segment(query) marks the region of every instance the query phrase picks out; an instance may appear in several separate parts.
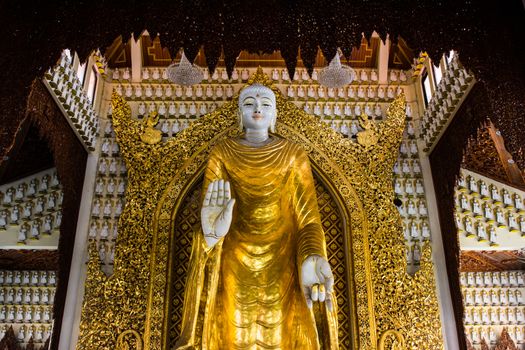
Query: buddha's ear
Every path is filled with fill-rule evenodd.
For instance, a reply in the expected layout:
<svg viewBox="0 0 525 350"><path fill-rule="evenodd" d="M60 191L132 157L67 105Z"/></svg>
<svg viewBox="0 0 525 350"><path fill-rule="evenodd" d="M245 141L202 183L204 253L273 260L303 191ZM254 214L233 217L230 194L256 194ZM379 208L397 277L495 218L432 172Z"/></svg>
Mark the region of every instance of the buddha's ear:
<svg viewBox="0 0 525 350"><path fill-rule="evenodd" d="M238 127L240 132L243 132L243 127L242 116L242 112L240 107L239 107L237 115L238 121Z"/></svg>
<svg viewBox="0 0 525 350"><path fill-rule="evenodd" d="M277 110L275 110L275 112L270 123L270 132L275 133L276 120L277 116Z"/></svg>

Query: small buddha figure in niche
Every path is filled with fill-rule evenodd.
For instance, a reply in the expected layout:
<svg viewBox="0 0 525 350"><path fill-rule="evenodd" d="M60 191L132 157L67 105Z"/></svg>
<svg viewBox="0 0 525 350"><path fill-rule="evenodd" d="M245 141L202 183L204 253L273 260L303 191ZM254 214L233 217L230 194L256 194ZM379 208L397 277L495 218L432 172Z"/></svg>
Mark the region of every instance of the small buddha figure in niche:
<svg viewBox="0 0 525 350"><path fill-rule="evenodd" d="M215 96L220 99L223 98L224 94L224 90L222 86L220 85L216 88L215 92Z"/></svg>
<svg viewBox="0 0 525 350"><path fill-rule="evenodd" d="M352 99L356 97L355 88L353 87L349 87L348 90L348 97Z"/></svg>
<svg viewBox="0 0 525 350"><path fill-rule="evenodd" d="M327 103L325 103L323 107L323 115L326 116L331 116L332 114L331 106Z"/></svg>
<svg viewBox="0 0 525 350"><path fill-rule="evenodd" d="M510 231L517 231L518 225L515 216L510 213L508 215L508 220L509 228L513 229Z"/></svg>
<svg viewBox="0 0 525 350"><path fill-rule="evenodd" d="M241 137L220 142L211 151L204 179L204 198L201 213L202 231L194 234L189 274L184 300L182 332L176 349L191 349L195 347L194 327L198 314L201 292L207 287L207 312L204 316L204 331L202 338L209 350L257 347L259 349L320 349L315 320L311 315L311 308L314 302L321 302L326 309L322 322L329 321L325 326L331 329L324 334L337 334L336 303L333 294L333 276L326 255L326 245L317 207L315 189L307 154L298 146L268 133L274 130L277 115L275 94L267 87L255 84L242 90L239 99L240 127L244 132ZM337 340L328 336L323 341L326 347L337 348ZM212 279L205 285L205 275Z"/></svg>
<svg viewBox="0 0 525 350"><path fill-rule="evenodd" d="M424 200L420 200L419 203L418 208L418 212L420 216L427 216L428 213L426 205Z"/></svg>
<svg viewBox="0 0 525 350"><path fill-rule="evenodd" d="M19 328L17 337L20 342L24 342L26 337L26 329L27 329L26 325L23 325ZM16 319L18 320L18 316ZM21 322L21 318L20 321L18 322Z"/></svg>
<svg viewBox="0 0 525 350"><path fill-rule="evenodd" d="M469 189L471 193L478 193L479 190L477 181L476 180L474 177L469 177Z"/></svg>
<svg viewBox="0 0 525 350"><path fill-rule="evenodd" d="M517 272L516 276L516 280L517 286L522 287L524 286L524 279L523 272Z"/></svg>
<svg viewBox="0 0 525 350"><path fill-rule="evenodd" d="M489 198L490 196L490 194L488 188L486 184L482 179L479 186L481 198Z"/></svg>
<svg viewBox="0 0 525 350"><path fill-rule="evenodd" d="M483 289L482 294L483 305L489 305L491 304L491 300L489 292Z"/></svg>
<svg viewBox="0 0 525 350"><path fill-rule="evenodd" d="M193 88L191 86L187 86L189 87L186 87L184 91L185 95L186 98L190 99L193 95Z"/></svg>
<svg viewBox="0 0 525 350"><path fill-rule="evenodd" d="M207 114L207 107L205 103L201 103L203 104L199 104L199 113L201 116Z"/></svg>
<svg viewBox="0 0 525 350"><path fill-rule="evenodd" d="M464 296L465 304L471 306L469 305L473 305L472 291L467 290L464 292Z"/></svg>
<svg viewBox="0 0 525 350"><path fill-rule="evenodd" d="M156 86L155 90L155 94L156 98L160 99L161 98L162 98L164 93L162 88L163 87L159 85L157 86Z"/></svg>
<svg viewBox="0 0 525 350"><path fill-rule="evenodd" d="M500 271L500 276L501 286L508 286L509 282L509 280L508 276L509 276L507 271L502 271L501 273Z"/></svg>
<svg viewBox="0 0 525 350"><path fill-rule="evenodd" d="M476 324L481 324L482 320L481 319L481 314L480 309L474 309L472 315L473 313L473 323Z"/></svg>
<svg viewBox="0 0 525 350"><path fill-rule="evenodd" d="M384 99L385 95L385 91L384 86L383 88L382 86L378 88L378 98L383 99Z"/></svg>
<svg viewBox="0 0 525 350"><path fill-rule="evenodd" d="M506 221L503 213L501 209L501 208L498 207L496 210L496 220L498 224L498 227L505 227L506 225Z"/></svg>
<svg viewBox="0 0 525 350"><path fill-rule="evenodd" d="M376 97L376 93L375 89L370 86L367 89L367 97L370 99L372 99Z"/></svg>
<svg viewBox="0 0 525 350"><path fill-rule="evenodd" d="M473 233L473 227L471 219L468 217L466 217L464 223L465 231L467 232L467 236L472 235Z"/></svg>
<svg viewBox="0 0 525 350"><path fill-rule="evenodd" d="M473 324L472 314L470 310L469 309L465 309L464 316L464 320L465 324Z"/></svg>
<svg viewBox="0 0 525 350"><path fill-rule="evenodd" d="M407 212L409 216L416 216L417 214L416 208L414 202L411 200L409 200L407 206Z"/></svg>
<svg viewBox="0 0 525 350"><path fill-rule="evenodd" d="M303 86L300 85L297 89L297 96L302 99L303 98L305 97L305 92Z"/></svg>
<svg viewBox="0 0 525 350"><path fill-rule="evenodd" d="M324 99L325 97L325 91L324 87L320 85L317 89L317 94L320 99Z"/></svg>
<svg viewBox="0 0 525 350"><path fill-rule="evenodd" d="M29 278L29 271L23 271L22 276L22 284L24 285L28 285L30 281Z"/></svg>
<svg viewBox="0 0 525 350"><path fill-rule="evenodd" d="M53 221L52 216L48 214L44 217L43 232L45 234L51 234L51 232L53 228Z"/></svg>
<svg viewBox="0 0 525 350"><path fill-rule="evenodd" d="M336 104L334 107L334 109L333 114L340 117L341 115L342 117L342 114L341 109L339 104Z"/></svg>
<svg viewBox="0 0 525 350"><path fill-rule="evenodd" d="M411 247L413 248L412 250L413 260L414 264L419 265L421 257L421 250L419 245L417 241L416 241L414 245Z"/></svg>
<svg viewBox="0 0 525 350"><path fill-rule="evenodd" d="M250 76L250 72L248 72L248 69L244 68L241 72L241 79L244 80L248 80L248 79Z"/></svg>
<svg viewBox="0 0 525 350"><path fill-rule="evenodd" d="M6 192L3 197L3 204L6 206L10 206L13 202L14 190L13 188L8 188Z"/></svg>
<svg viewBox="0 0 525 350"><path fill-rule="evenodd" d="M309 104L307 103L305 103L303 109L304 112L308 114L311 114L311 108Z"/></svg>
<svg viewBox="0 0 525 350"><path fill-rule="evenodd" d="M467 197L461 195L459 199L460 201L460 207L463 212L469 212L470 210L470 204L468 201Z"/></svg>
<svg viewBox="0 0 525 350"><path fill-rule="evenodd" d="M315 90L312 85L310 85L307 90L307 94L309 98L315 98L316 94L315 95Z"/></svg>
<svg viewBox="0 0 525 350"><path fill-rule="evenodd" d="M424 189L422 181L420 179L416 179L416 193L419 197L420 196L424 195Z"/></svg>
<svg viewBox="0 0 525 350"><path fill-rule="evenodd" d="M402 163L402 171L405 176L409 176L410 174L410 163L405 158Z"/></svg>
<svg viewBox="0 0 525 350"><path fill-rule="evenodd" d="M38 185L38 180L36 179L31 179L28 190L27 189L26 195L29 197L33 197L36 193L36 189Z"/></svg>
<svg viewBox="0 0 525 350"><path fill-rule="evenodd" d="M482 308L482 323L485 324L490 324L490 319L488 311L486 308Z"/></svg>
<svg viewBox="0 0 525 350"><path fill-rule="evenodd" d="M239 73L238 69L234 69L232 73L232 81L238 81L239 77Z"/></svg>
<svg viewBox="0 0 525 350"><path fill-rule="evenodd" d="M484 216L488 223L494 222L494 215L492 209L487 203L483 204L483 208Z"/></svg>
<svg viewBox="0 0 525 350"><path fill-rule="evenodd" d="M40 231L41 221L40 219L37 219L33 221L31 225L31 238L34 239L39 239L40 235Z"/></svg>
<svg viewBox="0 0 525 350"><path fill-rule="evenodd" d="M380 105L376 103L374 107L374 115L378 118L380 118L382 115L382 111Z"/></svg>
<svg viewBox="0 0 525 350"><path fill-rule="evenodd" d="M507 207L514 207L514 203L512 199L511 194L505 189L502 190L503 196L503 202L506 208Z"/></svg>
<svg viewBox="0 0 525 350"><path fill-rule="evenodd" d="M478 218L482 217L482 211L480 202L476 199L475 198L472 202L472 206L473 210L472 210L475 217Z"/></svg>
<svg viewBox="0 0 525 350"><path fill-rule="evenodd" d="M213 97L213 88L209 84L206 88L206 97L209 99Z"/></svg>
<svg viewBox="0 0 525 350"><path fill-rule="evenodd" d="M0 230L5 230L8 223L8 218L7 220L8 214L7 210L3 210L1 211L0 212Z"/></svg>
<svg viewBox="0 0 525 350"><path fill-rule="evenodd" d="M348 126L347 122L343 122L341 128L341 134L345 135L346 136L347 136L349 132L348 127Z"/></svg>
<svg viewBox="0 0 525 350"><path fill-rule="evenodd" d="M403 193L401 180L399 179L395 179L394 184L394 192L399 195L401 195Z"/></svg>
<svg viewBox="0 0 525 350"><path fill-rule="evenodd" d="M522 324L525 323L525 318L523 308L517 308L516 311L516 321L518 324Z"/></svg>
<svg viewBox="0 0 525 350"><path fill-rule="evenodd" d="M272 71L272 78L274 81L278 81L280 77L278 70L275 67Z"/></svg>
<svg viewBox="0 0 525 350"><path fill-rule="evenodd" d="M346 98L346 92L344 87L341 87L337 89L337 97L342 99Z"/></svg>
<svg viewBox="0 0 525 350"><path fill-rule="evenodd" d="M498 204L501 203L501 196L497 187L493 185L491 185L491 197L494 202L494 203Z"/></svg>
<svg viewBox="0 0 525 350"><path fill-rule="evenodd" d="M21 201L22 201L25 195L25 190L27 185L23 183L22 183L18 185L16 190L15 193L15 200L20 202Z"/></svg>
<svg viewBox="0 0 525 350"><path fill-rule="evenodd" d="M491 245L497 245L496 240L497 242L497 234L495 229L494 226L490 225L489 228L489 240L491 243Z"/></svg>
<svg viewBox="0 0 525 350"><path fill-rule="evenodd" d="M484 279L483 278L483 273L479 272L476 272L475 275L476 286L483 286Z"/></svg>
<svg viewBox="0 0 525 350"><path fill-rule="evenodd" d="M94 221L93 220L90 226L88 234L90 238L96 238L97 233L98 229L98 226L96 222Z"/></svg>
<svg viewBox="0 0 525 350"><path fill-rule="evenodd" d="M21 225L21 226L18 233L18 239L17 244L23 245L26 243L27 235L29 232L30 226L26 223L25 223Z"/></svg>
<svg viewBox="0 0 525 350"><path fill-rule="evenodd" d="M357 93L357 97L361 99L365 98L365 90L363 86L360 86L358 89Z"/></svg>

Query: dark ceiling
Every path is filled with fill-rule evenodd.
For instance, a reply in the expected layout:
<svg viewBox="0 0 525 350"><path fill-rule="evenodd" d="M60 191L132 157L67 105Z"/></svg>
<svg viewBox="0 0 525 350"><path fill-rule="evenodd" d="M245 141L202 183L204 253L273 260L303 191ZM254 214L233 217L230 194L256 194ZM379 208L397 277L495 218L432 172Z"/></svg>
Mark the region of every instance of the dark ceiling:
<svg viewBox="0 0 525 350"><path fill-rule="evenodd" d="M256 53L270 53L279 49L290 71L295 68L299 47L304 65L308 68L313 67L318 46L326 57L332 57L339 46L348 57L353 47L359 46L363 32L368 39L375 29L384 40L388 32L395 43L400 34L415 52L425 50L434 58L451 49L459 50L462 61L491 92L489 98L496 115L494 123L503 133L509 149L516 156L521 168L525 168L523 153L518 152L525 139L525 87L525 46L521 45L524 35L525 18L522 1L510 0L503 3L466 0L346 1L161 1L95 1L39 1L26 2L0 1L0 14L3 48L0 57L0 105L2 124L0 139L0 155L5 154L25 110L25 104L31 82L56 62L63 48L70 48L84 58L94 49L107 47L121 34L125 42L132 33L137 37L146 27L151 34L160 33L164 45L173 52L183 46L188 57L194 58L200 48L204 48L207 66L214 67L223 51L227 68L231 70L241 49Z"/></svg>

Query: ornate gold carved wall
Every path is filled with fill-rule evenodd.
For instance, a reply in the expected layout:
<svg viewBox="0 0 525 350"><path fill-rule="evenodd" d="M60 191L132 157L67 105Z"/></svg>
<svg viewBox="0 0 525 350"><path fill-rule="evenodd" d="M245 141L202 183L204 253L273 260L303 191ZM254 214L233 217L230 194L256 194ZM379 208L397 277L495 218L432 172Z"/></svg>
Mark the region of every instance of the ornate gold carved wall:
<svg viewBox="0 0 525 350"><path fill-rule="evenodd" d="M275 90L279 112L277 134L294 142L300 143L309 155L317 174L323 178L323 184L329 186L347 212L351 229L345 251L350 258L345 261L346 274L355 290L355 297L340 300L347 305L339 309L355 318L341 323L342 331L352 335L354 340L340 345L344 349L390 349L395 341L403 349L443 349L430 248L424 247L420 271L413 276L407 275L400 216L393 204L392 171L404 126L404 97L397 98L390 107L386 121L376 124L364 120L356 142L344 138L311 116L301 111ZM151 144L140 141L149 132L146 124L131 120L129 107L121 97L113 95L113 124L128 171L127 202L119 222L120 231L117 243L113 275L107 278L100 270L97 253L92 252L89 264L78 349L169 349L169 328L171 316L177 318L167 288L170 282L182 283L180 251L170 248L170 239L178 225L193 225L191 218L185 223L177 220L178 209L185 210L185 199L196 194L190 190L198 187L199 175L206 163L208 152L222 138L237 135L236 119L237 107L235 98L220 109L201 118L168 142ZM258 82L271 87L271 81L259 72L249 83ZM328 246L332 244L328 229Z"/></svg>

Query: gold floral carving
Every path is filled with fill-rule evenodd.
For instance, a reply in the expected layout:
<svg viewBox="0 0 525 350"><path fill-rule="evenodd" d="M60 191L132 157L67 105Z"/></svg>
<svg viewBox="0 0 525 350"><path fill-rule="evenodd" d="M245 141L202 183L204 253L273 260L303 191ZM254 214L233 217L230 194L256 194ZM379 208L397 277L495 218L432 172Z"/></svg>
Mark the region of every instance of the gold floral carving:
<svg viewBox="0 0 525 350"><path fill-rule="evenodd" d="M430 247L424 245L420 270L413 276L407 274L401 220L393 201L392 171L401 139L405 121L404 96L398 97L389 107L385 121L367 125L368 134L357 143L335 132L316 118L303 112L284 98L261 69L247 84L258 82L275 90L279 115L276 134L300 144L307 151L316 171L339 198L349 215L351 231L349 254L352 264L346 264L355 295L346 303L352 303L355 319L346 324L355 339L348 349L404 348L409 349L442 349L441 328ZM237 97L214 112L202 117L167 142L145 143L140 139L148 126L132 119L130 109L124 99L114 93L112 121L124 160L128 169L128 183L125 208L119 220L119 235L117 239L113 275L108 278L102 273L96 249L91 249L81 321L78 349L114 349L121 334L132 330L141 336L144 350L168 349L169 300L167 287L172 276L173 256L170 252L177 211L186 195L199 179L211 148L223 138L237 135ZM136 336L123 336L119 345L138 350Z"/></svg>

